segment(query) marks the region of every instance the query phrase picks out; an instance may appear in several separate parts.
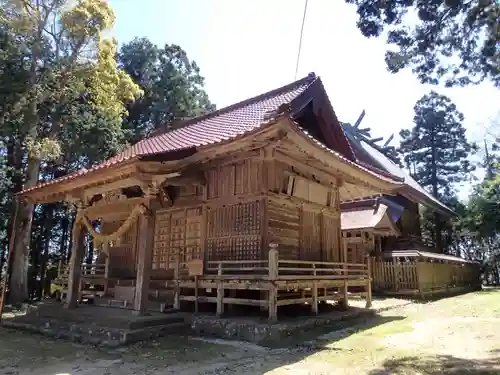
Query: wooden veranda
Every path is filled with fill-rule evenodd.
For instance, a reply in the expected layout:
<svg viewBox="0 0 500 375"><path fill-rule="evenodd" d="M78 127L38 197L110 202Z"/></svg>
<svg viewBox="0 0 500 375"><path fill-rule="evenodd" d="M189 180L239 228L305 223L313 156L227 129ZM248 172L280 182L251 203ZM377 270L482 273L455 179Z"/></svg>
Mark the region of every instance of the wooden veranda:
<svg viewBox="0 0 500 375"><path fill-rule="evenodd" d="M181 269L180 262L176 262L172 279L168 280L150 280L149 298L163 302L159 305L160 311L171 308L180 309L183 302L193 303L193 312L198 313L200 303L216 304L216 316L222 316L226 305L256 306L268 311L270 320L276 320L278 307L295 304L308 304L314 314L318 312L318 304L328 301L337 301L347 308L349 297L360 297L366 299L367 308L371 306L372 295L371 291L370 262L360 263L350 263L280 259L277 244L271 244L267 260L225 261L208 261L204 273L202 263L198 261L191 261L185 269ZM79 299L89 295L106 297L113 296L107 299L107 305L118 305L124 308L133 308L135 295L135 280L123 280L107 277L106 265L83 264L81 268L82 272ZM60 282L67 284L66 278L62 277ZM354 291L348 289L352 287L361 287Z"/></svg>

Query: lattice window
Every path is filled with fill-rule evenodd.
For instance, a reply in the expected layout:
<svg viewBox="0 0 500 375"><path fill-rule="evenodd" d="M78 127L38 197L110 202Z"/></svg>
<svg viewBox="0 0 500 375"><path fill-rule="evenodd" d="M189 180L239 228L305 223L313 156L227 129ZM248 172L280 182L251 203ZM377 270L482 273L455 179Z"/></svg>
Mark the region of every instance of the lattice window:
<svg viewBox="0 0 500 375"><path fill-rule="evenodd" d="M202 259L203 255L201 251L201 207L171 211L165 211L157 213L155 229L155 240L153 256L153 269L165 269L174 268L177 254L180 256L180 264L181 268L186 268L186 262L195 259Z"/></svg>
<svg viewBox="0 0 500 375"><path fill-rule="evenodd" d="M169 261L168 257L170 245L170 213L159 212L156 214L155 227L155 238L153 250L153 260L152 269L169 269L168 265Z"/></svg>
<svg viewBox="0 0 500 375"><path fill-rule="evenodd" d="M207 242L208 258L211 260L231 260L260 259L261 238L260 234L261 226L261 222L260 201L255 201L229 206L221 207L209 210L208 214L207 233L208 240Z"/></svg>

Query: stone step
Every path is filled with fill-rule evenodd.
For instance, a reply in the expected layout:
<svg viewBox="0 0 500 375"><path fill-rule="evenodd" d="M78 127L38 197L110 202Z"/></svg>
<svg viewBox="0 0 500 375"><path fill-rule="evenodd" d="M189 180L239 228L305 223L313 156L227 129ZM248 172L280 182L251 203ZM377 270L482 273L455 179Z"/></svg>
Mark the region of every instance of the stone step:
<svg viewBox="0 0 500 375"><path fill-rule="evenodd" d="M134 324L130 324L128 329L91 324L77 323L40 317L37 321L21 320L11 321L5 319L2 323L3 326L38 332L51 337L64 339L76 342L104 346L113 347L130 344L135 342L154 339L168 335L182 333L189 329L189 324L178 317L164 321L155 321L156 324L147 326L138 322Z"/></svg>

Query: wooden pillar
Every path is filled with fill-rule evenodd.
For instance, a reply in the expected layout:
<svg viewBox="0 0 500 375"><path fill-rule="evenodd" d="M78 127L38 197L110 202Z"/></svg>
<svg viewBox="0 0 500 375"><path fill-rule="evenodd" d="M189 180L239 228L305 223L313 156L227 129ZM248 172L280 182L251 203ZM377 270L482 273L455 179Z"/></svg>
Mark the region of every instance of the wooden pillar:
<svg viewBox="0 0 500 375"><path fill-rule="evenodd" d="M217 307L216 316L219 317L223 315L224 311L224 293L223 282L221 278L222 276L222 263L218 263L218 270L217 291Z"/></svg>
<svg viewBox="0 0 500 375"><path fill-rule="evenodd" d="M311 309L314 314L318 314L318 293L317 280L313 280L312 295L312 302Z"/></svg>
<svg viewBox="0 0 500 375"><path fill-rule="evenodd" d="M152 265L154 231L154 218L150 210L150 198L144 203L148 210L138 218L137 232L138 236L137 243L137 267L134 302L134 313L137 315L142 315L146 314Z"/></svg>
<svg viewBox="0 0 500 375"><path fill-rule="evenodd" d="M317 275L316 267L315 263L312 264L313 270L313 275L314 281L313 279L312 294L312 300L311 309L314 314L318 314L318 293L317 280L315 279Z"/></svg>
<svg viewBox="0 0 500 375"><path fill-rule="evenodd" d="M72 232L72 243L71 256L69 264L68 287L65 304L65 308L72 309L77 307L80 292L81 274L81 268L84 255L85 254L83 227L81 223L78 222L74 224Z"/></svg>
<svg viewBox="0 0 500 375"><path fill-rule="evenodd" d="M343 298L341 301L341 305L343 309L348 309L348 283L347 279L344 279L342 289L342 294Z"/></svg>
<svg viewBox="0 0 500 375"><path fill-rule="evenodd" d="M277 247L279 245L272 243L269 245L270 249L268 257L268 276L269 280L268 299L268 317L270 322L274 322L277 321L277 309L278 289L275 283L278 278L279 272L279 257Z"/></svg>

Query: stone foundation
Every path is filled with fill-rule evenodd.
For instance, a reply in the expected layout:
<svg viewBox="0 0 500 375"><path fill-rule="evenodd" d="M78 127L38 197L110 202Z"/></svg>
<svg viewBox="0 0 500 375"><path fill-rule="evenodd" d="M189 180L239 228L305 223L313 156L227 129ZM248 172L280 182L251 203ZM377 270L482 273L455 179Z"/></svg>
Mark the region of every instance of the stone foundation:
<svg viewBox="0 0 500 375"><path fill-rule="evenodd" d="M270 324L263 321L240 318L218 318L210 316L194 316L191 320L191 330L195 335L237 340L253 342L254 343L273 342L277 343L292 336L300 334L322 326L330 326L335 329L334 325L339 325L339 329L350 320L355 320L359 318L368 318L376 314L377 310L351 308L347 311L321 314L313 317L306 317Z"/></svg>
<svg viewBox="0 0 500 375"><path fill-rule="evenodd" d="M37 308L26 314L1 320L4 326L38 332L51 337L67 339L76 342L112 347L130 344L136 342L156 339L160 337L178 333L245 341L264 344L271 343L283 343L285 339L292 339L305 333L310 333L319 327L327 327L331 331L344 328L362 319L369 318L379 312L407 304L410 302L392 299L382 303L375 301L374 307L368 309L360 307L365 302L358 303L353 300L353 305L346 311L330 311L311 316L293 316L270 325L263 317L252 317L232 316L218 318L212 315L198 315L174 312L166 313L155 313L148 316L135 317L131 311L117 308L89 307L80 307L74 310L67 310L59 306L48 308Z"/></svg>
<svg viewBox="0 0 500 375"><path fill-rule="evenodd" d="M135 342L155 339L173 333L189 331L189 325L186 321L186 315L178 313L164 314L156 314L148 316L134 317L131 311L114 308L84 307L69 311L59 306L44 307L39 309L32 309L25 314L2 319L2 326L32 331L51 337L65 339L75 342L112 347L131 344Z"/></svg>

